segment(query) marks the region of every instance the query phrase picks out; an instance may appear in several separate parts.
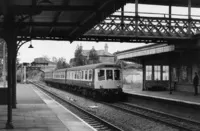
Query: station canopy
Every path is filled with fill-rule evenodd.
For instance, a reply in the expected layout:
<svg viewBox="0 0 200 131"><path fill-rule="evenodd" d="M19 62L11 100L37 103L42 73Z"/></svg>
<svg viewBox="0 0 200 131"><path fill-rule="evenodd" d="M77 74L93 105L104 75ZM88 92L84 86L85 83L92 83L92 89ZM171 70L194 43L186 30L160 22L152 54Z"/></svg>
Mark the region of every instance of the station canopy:
<svg viewBox="0 0 200 131"><path fill-rule="evenodd" d="M37 39L68 40L72 41L89 30L101 21L124 5L125 5L125 1L121 0L8 0L12 2L12 6L8 6L6 0L0 0L0 33L3 33L4 18L5 14L11 10L14 12L15 18L15 26L17 29L17 38L22 40Z"/></svg>
<svg viewBox="0 0 200 131"><path fill-rule="evenodd" d="M15 26L18 40L40 39L49 40L67 40L71 41L75 40L85 33L108 16L113 13L121 7L128 3L134 3L135 0L0 0L0 34L3 34L4 17L7 12L13 11L15 16ZM165 5L169 5L170 4L174 6L188 6L188 0L139 0L140 4ZM193 7L200 7L200 0L191 0ZM6 1L10 1L12 6L9 6L5 3L9 3Z"/></svg>

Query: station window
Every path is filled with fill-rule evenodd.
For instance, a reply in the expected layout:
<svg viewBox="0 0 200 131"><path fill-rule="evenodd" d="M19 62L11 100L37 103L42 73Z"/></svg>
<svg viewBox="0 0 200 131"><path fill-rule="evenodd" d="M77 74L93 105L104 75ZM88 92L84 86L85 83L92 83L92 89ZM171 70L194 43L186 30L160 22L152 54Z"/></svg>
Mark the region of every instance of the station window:
<svg viewBox="0 0 200 131"><path fill-rule="evenodd" d="M113 80L113 70L106 70L107 81L108 80Z"/></svg>
<svg viewBox="0 0 200 131"><path fill-rule="evenodd" d="M164 81L169 80L169 66L163 66L163 70L162 75Z"/></svg>
<svg viewBox="0 0 200 131"><path fill-rule="evenodd" d="M89 80L92 80L92 70L89 70Z"/></svg>
<svg viewBox="0 0 200 131"><path fill-rule="evenodd" d="M104 80L105 80L105 70L99 70L98 75L98 79L99 81Z"/></svg>
<svg viewBox="0 0 200 131"><path fill-rule="evenodd" d="M157 65L155 65L154 68L154 80L161 80L161 66Z"/></svg>
<svg viewBox="0 0 200 131"><path fill-rule="evenodd" d="M114 76L115 80L120 80L120 70L114 70Z"/></svg>
<svg viewBox="0 0 200 131"><path fill-rule="evenodd" d="M152 80L152 66L148 65L147 67L146 65L146 80Z"/></svg>

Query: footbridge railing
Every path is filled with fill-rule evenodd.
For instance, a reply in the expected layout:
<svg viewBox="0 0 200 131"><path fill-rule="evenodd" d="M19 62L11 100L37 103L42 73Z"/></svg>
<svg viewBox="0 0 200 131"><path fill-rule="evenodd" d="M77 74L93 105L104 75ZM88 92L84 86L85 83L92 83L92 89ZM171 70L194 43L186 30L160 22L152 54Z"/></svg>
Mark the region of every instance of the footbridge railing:
<svg viewBox="0 0 200 131"><path fill-rule="evenodd" d="M175 39L191 39L193 35L197 34L200 30L200 16L192 16L189 20L186 15L172 15L170 16L166 14L162 14L148 13L149 14L140 13L139 16L133 16L126 14L126 16L116 15L112 15L106 18L106 19L84 34L85 37L92 37L98 39L115 39L119 38L121 41L124 37L124 40L129 39L130 41L134 41L136 39L156 39L160 40Z"/></svg>

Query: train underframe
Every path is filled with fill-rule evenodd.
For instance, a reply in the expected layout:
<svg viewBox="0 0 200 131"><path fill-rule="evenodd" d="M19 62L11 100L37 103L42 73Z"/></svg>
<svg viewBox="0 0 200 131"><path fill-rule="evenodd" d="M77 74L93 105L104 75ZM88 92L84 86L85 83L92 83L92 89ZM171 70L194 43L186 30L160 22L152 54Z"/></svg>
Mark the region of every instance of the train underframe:
<svg viewBox="0 0 200 131"><path fill-rule="evenodd" d="M124 99L124 94L121 88L111 89L100 89L86 88L78 86L72 85L63 84L59 83L50 82L46 82L48 86L49 85L50 85L56 88L62 89L68 91L75 93L77 93L86 97L92 98L96 100L101 100L110 102L122 100Z"/></svg>

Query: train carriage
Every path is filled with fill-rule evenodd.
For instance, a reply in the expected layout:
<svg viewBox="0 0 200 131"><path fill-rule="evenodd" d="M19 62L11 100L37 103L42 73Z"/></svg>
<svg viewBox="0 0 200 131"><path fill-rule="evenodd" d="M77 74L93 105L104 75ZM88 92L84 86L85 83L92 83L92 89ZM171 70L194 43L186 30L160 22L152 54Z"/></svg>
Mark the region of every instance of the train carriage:
<svg viewBox="0 0 200 131"><path fill-rule="evenodd" d="M64 88L76 91L88 96L88 95L94 97L100 97L118 95L123 92L122 91L122 83L121 78L122 76L120 67L115 64L111 63L98 63L100 64L96 64L81 66L69 68L57 70L53 72L53 74L52 83L56 84L55 83Z"/></svg>

